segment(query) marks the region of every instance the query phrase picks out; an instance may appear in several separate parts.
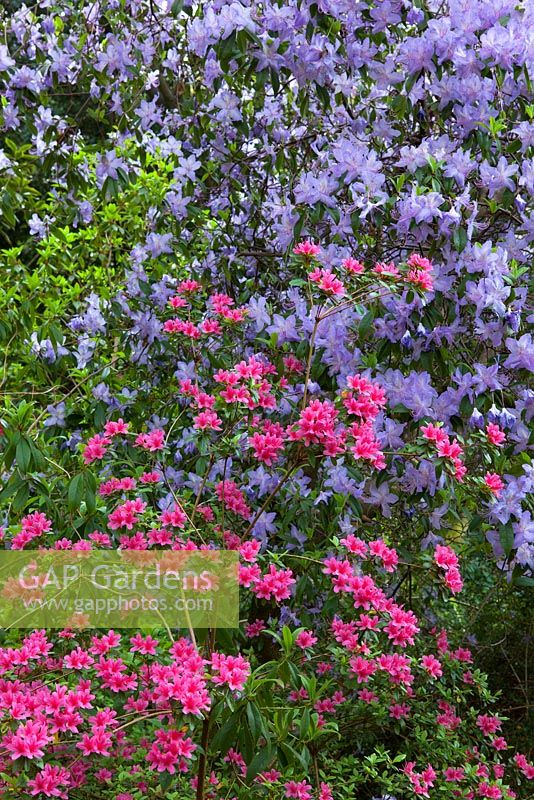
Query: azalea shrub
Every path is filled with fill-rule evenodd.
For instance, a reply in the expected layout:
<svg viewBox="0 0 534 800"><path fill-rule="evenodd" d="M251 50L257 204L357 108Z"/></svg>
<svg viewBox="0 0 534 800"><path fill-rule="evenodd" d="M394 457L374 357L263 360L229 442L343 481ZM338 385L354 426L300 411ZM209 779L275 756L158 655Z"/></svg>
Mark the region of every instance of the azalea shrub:
<svg viewBox="0 0 534 800"><path fill-rule="evenodd" d="M42 0L30 6L13 0L0 11L0 173L0 344L0 542L10 551L235 551L239 558L239 628L80 629L0 631L0 793L8 797L228 800L247 798L314 800L531 797L534 778L531 615L534 557L532 434L534 350L529 286L532 255L533 176L532 9L528 2L341 0L243 1L100 0L87 4Z"/></svg>
<svg viewBox="0 0 534 800"><path fill-rule="evenodd" d="M165 629L156 635L86 634L67 629L52 637L40 630L1 651L5 708L18 708L3 739L5 784L16 791L69 797L69 790L89 785L116 798L118 785L140 797L156 789L197 797L277 792L289 797L330 797L334 791L328 763L353 728L361 730L362 763L352 771L363 791L428 794L431 789L490 797L512 796L534 771L524 753L510 755L499 717L485 708L493 699L469 649L450 642L446 630L430 621L424 607L453 601L463 588L459 555L450 545L406 536L398 548L393 525L377 516L364 490L393 466L399 492L407 470L430 462L450 503L446 513L461 521L464 507L477 507L485 496L498 497L505 485L495 468L507 436L495 422L459 435L436 420L411 418L389 452L386 435L396 416L380 383L367 372L348 375L341 386L318 368L324 328L362 297L376 307L406 290L422 297L433 289L431 261L413 254L405 263L367 265L348 257L337 271L321 265L321 246L305 240L293 248L300 317L312 323L309 336L283 342L258 332L247 305L206 287L196 278L173 279L165 303L154 303L150 284L125 292L100 311L91 300L88 311L70 322L76 332L94 318L107 335L100 352L105 366L114 363L104 344L110 340L132 367L131 380L138 389L132 406L114 401L116 369L96 369L105 379L97 384L109 411L94 407L95 429L66 443L62 424L53 418L36 444L16 421L32 407L19 404L6 414L5 461L18 464L7 485L12 493L44 484L41 460L64 465L30 512L6 525L2 538L9 548L233 549L239 551L243 626L237 634L223 631L193 632L170 643ZM132 316L150 307L156 334L148 344L133 335ZM394 731L389 749L380 748L380 730L387 725ZM112 759L118 749L132 766L118 773ZM344 479L360 489L346 496L336 485ZM123 368L119 384L128 383L129 369ZM362 333L356 324L352 335L356 346ZM51 689L42 672L55 675Z"/></svg>

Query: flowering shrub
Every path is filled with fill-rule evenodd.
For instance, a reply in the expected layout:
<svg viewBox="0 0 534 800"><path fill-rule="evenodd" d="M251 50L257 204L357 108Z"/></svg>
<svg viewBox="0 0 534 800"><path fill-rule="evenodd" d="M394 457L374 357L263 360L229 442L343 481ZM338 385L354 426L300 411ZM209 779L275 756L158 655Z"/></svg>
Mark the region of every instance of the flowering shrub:
<svg viewBox="0 0 534 800"><path fill-rule="evenodd" d="M154 314L155 335L148 352L141 351L128 326L130 297L123 295L101 313L101 320L120 352L130 349L142 406L151 410L141 430L134 428L128 405L109 402L110 416L73 448L68 469L78 460L77 474L57 475L48 497L39 499L39 508L8 524L3 537L10 549L45 546L60 549L226 548L239 550L244 628L235 637L212 632L201 638L193 631L168 644L168 632L123 637L113 631L94 636L63 631L53 638L40 631L1 651L5 708L20 707L3 738L5 784L21 792L65 796L79 785L116 795L116 785L145 795L157 787L199 797L278 792L287 797L328 797L333 790L322 748L355 725L365 729L371 751L355 774L362 785L426 796L434 786L451 795L512 797L531 771L528 760L518 769L508 753L499 718L483 710L491 698L467 648L450 645L445 630L427 624L398 597L404 581L419 570L418 591L451 598L463 589L459 558L448 544L429 545L427 552L406 541L400 555L391 531L365 515L367 486L389 471L400 488L408 468L431 462L452 502L478 504L485 494L500 491L497 472L483 472L497 456L503 433L495 423L466 441L439 423L414 419L389 453L385 433L396 417L378 380L360 373L347 375L343 385L312 380L324 326L363 296L377 307L401 291L431 292L432 263L411 257L406 264L368 266L348 258L339 271L321 266L321 248L305 243L295 247L295 270L302 274L301 317L312 321L308 342L263 338L250 320L250 304L238 305L228 294L208 292L197 278L178 279L164 306ZM19 463L28 447L28 462L43 453L15 424L20 407L5 419L6 461L18 462L11 480L21 481ZM390 724L401 742L388 751L375 750L382 725ZM64 453L60 426L49 425L43 452ZM359 489L345 498L332 479L338 469ZM131 767L117 774L111 761L118 748ZM74 537L64 528L62 493L71 512ZM333 518L318 511L331 494L338 509ZM54 690L41 679L43 671L54 674ZM439 742L428 751L429 730ZM219 651L219 638L232 652ZM169 381L173 365L183 364Z"/></svg>
<svg viewBox="0 0 534 800"><path fill-rule="evenodd" d="M492 547L501 569L522 576L532 569L532 541L530 447L532 344L527 288L532 204L529 28L532 12L511 2L400 3L267 3L148 3L130 0L78 9L77 5L44 3L5 16L6 39L0 65L6 100L2 110L3 150L0 165L6 183L0 224L6 235L3 259L11 277L2 294L6 307L0 335L10 355L7 377L14 391L48 391L51 365L59 396L74 389L103 337L102 304L110 302L116 281L134 293L153 281L153 302L165 303L174 267L191 265L224 292L254 299L249 313L259 330L282 341L310 334L312 322L299 319L298 279L288 255L301 234L324 243L316 287L328 286L332 270L354 256L368 264L414 261L413 279L428 281L418 264L431 258L434 270L426 294L400 292L371 308L363 297L323 326L321 363L336 382L365 367L379 371L392 406L470 430L497 423L503 431L502 457L513 457L499 497L462 521ZM425 508L424 520L446 505L433 470L425 465L407 476L402 494L394 496L385 479L375 500L402 519L419 504L422 491L440 502ZM88 304L68 342L56 319L71 316L70 303L87 295ZM157 333L151 309L137 310L135 335L149 343ZM360 326L360 346L354 348L353 326ZM97 386L83 381L82 393ZM279 298L274 315L268 303ZM335 281L328 291L342 291Z"/></svg>
<svg viewBox="0 0 534 800"><path fill-rule="evenodd" d="M532 7L512 0L409 3L398 0L257 2L137 0L83 4L43 0L30 7L10 1L2 13L0 136L0 200L2 391L6 401L0 422L0 538L9 550L230 549L240 552L240 630L5 632L0 651L0 787L9 797L204 798L280 798L529 797L534 770L531 754L514 751L513 734L477 664L469 597L482 615L491 592L524 591L534 584L531 450L533 346L527 281L532 247ZM532 707L527 641L522 668L526 715Z"/></svg>

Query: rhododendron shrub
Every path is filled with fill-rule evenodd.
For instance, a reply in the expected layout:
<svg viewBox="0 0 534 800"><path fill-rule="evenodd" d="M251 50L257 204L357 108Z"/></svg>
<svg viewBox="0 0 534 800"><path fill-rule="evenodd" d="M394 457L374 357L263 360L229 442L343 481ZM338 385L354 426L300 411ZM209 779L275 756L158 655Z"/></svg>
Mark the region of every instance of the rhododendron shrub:
<svg viewBox="0 0 534 800"><path fill-rule="evenodd" d="M10 512L2 538L10 549L232 549L240 553L241 625L239 631L84 632L74 629L33 633L0 649L1 691L4 726L0 749L4 786L22 794L69 797L87 789L112 798L121 790L141 798L160 790L182 797L335 797L337 788L329 764L345 735L360 730L361 763L352 771L363 792L384 791L420 795L514 797L530 780L532 768L525 753L515 753L501 733L503 722L491 709L492 697L469 649L451 639L427 612L430 597L435 607L454 602L463 587L461 557L451 544L402 539L374 513L366 494L387 474L400 492L407 469L432 462L455 517L497 489L500 428L488 420L486 432L467 437L442 420L414 418L391 451L385 433L398 415L371 366L338 382L317 371L325 328L363 297L377 308L401 292L428 293L432 285L432 262L421 258L384 266L349 259L337 269L322 267L320 247L307 242L295 247L295 270L299 275L301 315L312 322L308 340L264 338L251 321L251 306L205 285L198 277L177 278L164 303L153 305L149 284L141 296L120 294L101 315L118 351L133 351L121 377L140 395L135 409L118 401L66 449L60 432L52 429L37 444L15 426L21 406L6 421L7 458L18 475L23 452L66 465L58 472L42 464L38 481L50 475L48 496L35 493L20 520ZM149 347L140 349L125 312L131 301L150 305L155 334ZM337 469L358 489L345 495L332 481ZM382 746L382 729L390 730L387 750ZM357 324L352 335L356 344L362 334Z"/></svg>
<svg viewBox="0 0 534 800"><path fill-rule="evenodd" d="M376 308L365 297L322 327L320 362L335 382L368 367L378 370L392 406L407 409L396 425L407 425L411 416L446 422L465 435L497 425L506 437L500 443L502 488L456 522L484 549L492 547L500 569L522 579L532 570L531 441L533 347L527 282L531 257L532 180L531 7L528 3L457 0L422 3L325 0L318 2L175 2L135 0L89 4L38 2L30 8L9 0L4 17L0 77L5 101L0 112L0 170L5 191L0 197L1 262L9 278L0 288L3 312L0 339L7 352L4 388L14 392L41 392L32 420L52 406L47 425L83 427L95 409L77 400L93 397L101 420L112 401L107 376L95 382L84 371L103 369L104 309L121 285L132 295L144 294L149 283L155 305L165 304L176 269L191 266L221 292L252 302L251 316L258 331L282 341L309 336L314 322L300 318L299 272L288 255L302 240L301 255L317 255L320 240L324 258L315 267L313 284L342 300L343 269L358 274L363 264L409 264L410 279L427 292L398 292ZM418 535L439 534L446 502L431 464L408 471L400 495L384 481L370 494L377 506L400 521L421 519ZM152 344L159 331L150 308L126 307L140 352ZM124 368L121 352L108 343L112 370ZM138 388L124 385L127 394L116 402L133 404ZM72 300L79 306L69 332L57 322L72 317ZM392 450L399 428L387 430ZM351 334L356 323L362 333L356 345ZM29 499L21 489L20 510Z"/></svg>
<svg viewBox="0 0 534 800"><path fill-rule="evenodd" d="M96 0L90 3L6 0L0 12L0 268L0 393L0 540L9 550L228 549L239 551L241 598L239 631L6 631L0 645L0 793L23 798L282 798L529 797L532 791L532 699L529 590L534 583L532 428L533 317L528 284L532 255L534 178L532 4L513 0L360 0L177 0ZM506 623L522 641L513 654L501 634ZM503 692L494 704L477 656L490 668L492 688ZM527 732L517 753L519 718Z"/></svg>

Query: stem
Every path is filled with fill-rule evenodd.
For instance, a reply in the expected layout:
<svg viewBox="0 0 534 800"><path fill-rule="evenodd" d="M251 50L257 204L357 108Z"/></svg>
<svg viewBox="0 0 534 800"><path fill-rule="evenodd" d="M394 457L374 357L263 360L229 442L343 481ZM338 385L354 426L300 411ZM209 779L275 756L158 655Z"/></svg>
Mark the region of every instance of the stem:
<svg viewBox="0 0 534 800"><path fill-rule="evenodd" d="M209 739L210 715L209 711L204 718L202 730L201 743L202 751L199 758L197 777L196 800L204 800L204 793L206 772L207 760L207 751Z"/></svg>
<svg viewBox="0 0 534 800"><path fill-rule="evenodd" d="M245 532L243 538L245 539L252 531L255 525L271 501L289 478L298 465L299 464L295 464L289 468L285 474L264 502Z"/></svg>
<svg viewBox="0 0 534 800"><path fill-rule="evenodd" d="M308 386L310 378L313 359L314 345L320 319L320 307L317 311L313 329L310 340L309 348L306 367L306 371L304 383L304 388L302 404L302 408L305 408L308 394Z"/></svg>
<svg viewBox="0 0 534 800"><path fill-rule="evenodd" d="M317 752L315 748L311 751L312 757L313 765L315 780L315 784L318 793L320 789L320 780L318 763L317 756Z"/></svg>
<svg viewBox="0 0 534 800"><path fill-rule="evenodd" d="M87 381L107 368L110 368L116 364L120 357L118 356L112 358L109 362L103 365L93 372L87 375L78 382L76 384L72 389L63 395L62 399L64 400L70 396ZM37 417L29 427L27 432L31 433L42 419L48 412L45 410Z"/></svg>
<svg viewBox="0 0 534 800"><path fill-rule="evenodd" d="M201 737L201 751L199 759L197 777L196 800L204 800L204 795L207 761L207 754L209 739L209 734L211 710L210 707L204 718ZM207 638L206 643L207 657L210 658L215 642L215 630L210 628L207 632Z"/></svg>
<svg viewBox="0 0 534 800"><path fill-rule="evenodd" d="M208 477L210 471L213 465L215 459L213 453L210 458L210 459L200 486L197 493L193 510L191 514L191 522L193 522L199 504L201 500L201 496L204 490Z"/></svg>

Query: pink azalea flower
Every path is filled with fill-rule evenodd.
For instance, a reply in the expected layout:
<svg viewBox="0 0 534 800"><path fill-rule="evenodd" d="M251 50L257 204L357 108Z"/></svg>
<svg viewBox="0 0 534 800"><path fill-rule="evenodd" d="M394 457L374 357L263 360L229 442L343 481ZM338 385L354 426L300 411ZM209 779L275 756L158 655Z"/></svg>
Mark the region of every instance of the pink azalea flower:
<svg viewBox="0 0 534 800"><path fill-rule="evenodd" d="M319 245L313 243L309 240L299 242L293 249L293 253L297 255L302 255L306 257L312 257L316 256L320 253L321 249Z"/></svg>

